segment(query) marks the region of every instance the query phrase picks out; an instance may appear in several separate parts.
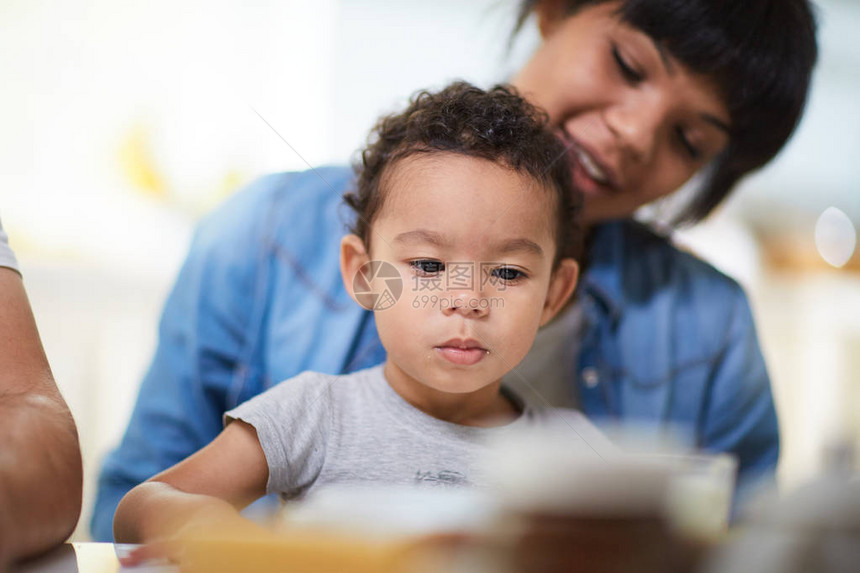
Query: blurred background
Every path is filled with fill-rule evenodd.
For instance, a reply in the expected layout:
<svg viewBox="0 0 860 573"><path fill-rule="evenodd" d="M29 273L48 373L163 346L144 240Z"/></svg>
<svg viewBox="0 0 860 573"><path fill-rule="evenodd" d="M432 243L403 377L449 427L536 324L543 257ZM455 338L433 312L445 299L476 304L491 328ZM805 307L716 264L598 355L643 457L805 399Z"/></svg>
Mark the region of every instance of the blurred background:
<svg viewBox="0 0 860 573"><path fill-rule="evenodd" d="M19 259L53 372L78 422L86 470L84 514L74 540L85 540L100 458L121 438L142 375L153 352L159 311L185 253L196 221L241 185L264 173L348 162L378 115L397 109L414 90L462 78L484 86L507 79L536 45L538 35L532 22L509 52L506 44L513 21L513 0L400 0L257 0L152 0L142 4L103 0L2 0L0 10L0 216ZM860 217L860 3L855 0L818 0L821 54L807 115L793 141L773 165L747 180L732 200L701 226L677 233L677 240L739 280L749 292L774 386L783 439L779 476L784 488L793 488L821 470L824 451L839 440L860 440L860 256L854 250ZM642 215L659 219L663 208L659 205Z"/></svg>

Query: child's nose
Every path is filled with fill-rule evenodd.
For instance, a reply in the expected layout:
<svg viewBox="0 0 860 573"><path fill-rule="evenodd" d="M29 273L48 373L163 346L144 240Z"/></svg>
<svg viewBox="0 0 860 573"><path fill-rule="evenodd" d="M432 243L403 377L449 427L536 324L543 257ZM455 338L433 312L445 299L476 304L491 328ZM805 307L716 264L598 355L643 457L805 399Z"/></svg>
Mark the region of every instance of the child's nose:
<svg viewBox="0 0 860 573"><path fill-rule="evenodd" d="M443 306L443 312L447 317L456 313L471 318L480 318L486 316L489 312L489 300L473 290L463 290L449 295L449 304Z"/></svg>

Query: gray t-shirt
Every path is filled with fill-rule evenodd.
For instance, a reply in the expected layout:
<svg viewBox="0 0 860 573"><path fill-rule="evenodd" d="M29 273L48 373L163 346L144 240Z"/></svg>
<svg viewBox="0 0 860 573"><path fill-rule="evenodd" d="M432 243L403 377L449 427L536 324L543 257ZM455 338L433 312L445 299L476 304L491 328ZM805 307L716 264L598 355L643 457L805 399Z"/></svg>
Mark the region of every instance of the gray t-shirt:
<svg viewBox="0 0 860 573"><path fill-rule="evenodd" d="M0 222L0 267L8 267L20 273L20 270L14 254L8 244L8 237L2 227L2 222Z"/></svg>
<svg viewBox="0 0 860 573"><path fill-rule="evenodd" d="M225 414L225 422L240 419L255 428L269 467L267 493L277 493L284 499L300 498L316 488L331 484L357 484L370 482L399 485L444 486L471 485L482 487L492 484L488 476L482 474L480 460L489 440L538 424L543 420L560 416L559 411L535 409L526 405L519 418L504 426L485 428L457 425L433 417L412 406L390 387L383 375L383 364L347 375L338 376L307 372L283 382ZM562 415L582 416L570 410ZM591 447L582 442L583 449Z"/></svg>

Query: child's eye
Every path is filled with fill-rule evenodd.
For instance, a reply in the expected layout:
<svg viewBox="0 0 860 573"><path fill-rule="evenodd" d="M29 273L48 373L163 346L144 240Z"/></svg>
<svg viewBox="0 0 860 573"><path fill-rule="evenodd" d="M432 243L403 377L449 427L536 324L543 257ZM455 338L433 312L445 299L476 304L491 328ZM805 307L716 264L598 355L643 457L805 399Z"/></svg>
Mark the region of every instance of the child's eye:
<svg viewBox="0 0 860 573"><path fill-rule="evenodd" d="M632 84L636 84L640 82L644 79L643 75L632 67L624 58L621 54L617 46L613 45L612 48L612 55L623 77Z"/></svg>
<svg viewBox="0 0 860 573"><path fill-rule="evenodd" d="M422 276L430 276L438 274L445 270L445 266L443 262L434 260L421 259L419 260L410 261L410 265L417 275Z"/></svg>
<svg viewBox="0 0 860 573"><path fill-rule="evenodd" d="M492 275L506 282L514 282L520 279L527 278L525 273L517 269L510 267L499 267L492 271Z"/></svg>

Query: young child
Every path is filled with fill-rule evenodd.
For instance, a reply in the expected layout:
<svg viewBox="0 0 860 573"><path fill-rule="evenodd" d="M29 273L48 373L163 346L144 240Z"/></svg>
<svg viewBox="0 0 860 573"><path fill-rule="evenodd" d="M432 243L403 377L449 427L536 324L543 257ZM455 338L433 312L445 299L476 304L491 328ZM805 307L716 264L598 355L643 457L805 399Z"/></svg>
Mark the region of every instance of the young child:
<svg viewBox="0 0 860 573"><path fill-rule="evenodd" d="M239 519L238 510L269 492L296 499L325 484L360 482L486 485L474 466L487 437L534 422L540 415L501 385L501 378L527 355L539 327L552 319L570 297L576 284L581 236L577 225L579 204L561 143L547 128L545 116L507 87L486 91L458 82L437 93L420 92L403 113L383 118L376 126L358 168L357 189L344 198L357 214L352 231L341 242L341 270L345 287L357 302L373 309L380 339L388 354L385 364L348 375L334 376L308 372L284 382L227 413L225 430L207 447L130 491L118 506L114 526L117 542L148 542L172 536L195 523Z"/></svg>

